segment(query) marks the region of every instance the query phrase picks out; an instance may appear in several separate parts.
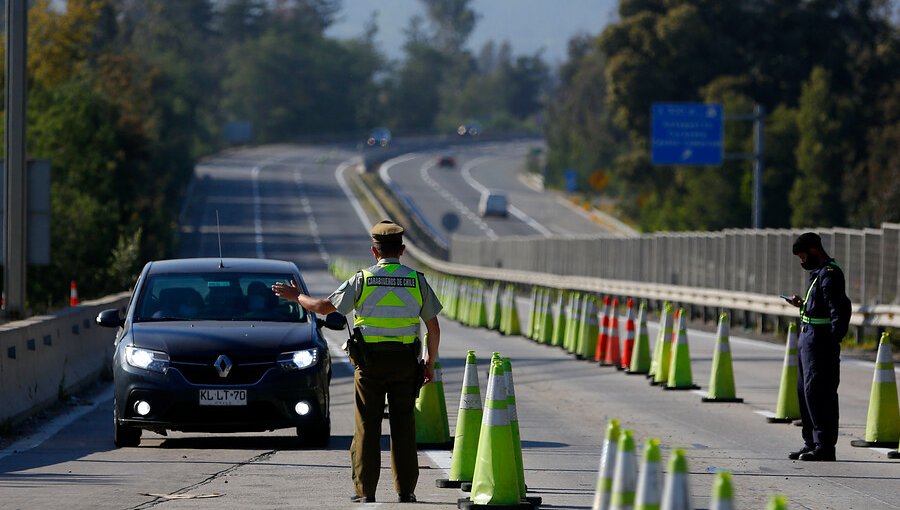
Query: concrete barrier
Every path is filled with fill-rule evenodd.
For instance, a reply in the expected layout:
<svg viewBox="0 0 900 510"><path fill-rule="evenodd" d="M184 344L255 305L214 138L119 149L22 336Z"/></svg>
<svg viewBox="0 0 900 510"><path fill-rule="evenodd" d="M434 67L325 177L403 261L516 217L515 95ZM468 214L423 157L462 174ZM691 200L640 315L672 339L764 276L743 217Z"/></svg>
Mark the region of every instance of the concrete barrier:
<svg viewBox="0 0 900 510"><path fill-rule="evenodd" d="M116 330L99 327L94 321L100 311L112 308L125 309L131 293L119 293L63 310L54 315L35 316L28 319L0 325L0 424L14 424L51 405L65 396L111 372L111 361Z"/></svg>

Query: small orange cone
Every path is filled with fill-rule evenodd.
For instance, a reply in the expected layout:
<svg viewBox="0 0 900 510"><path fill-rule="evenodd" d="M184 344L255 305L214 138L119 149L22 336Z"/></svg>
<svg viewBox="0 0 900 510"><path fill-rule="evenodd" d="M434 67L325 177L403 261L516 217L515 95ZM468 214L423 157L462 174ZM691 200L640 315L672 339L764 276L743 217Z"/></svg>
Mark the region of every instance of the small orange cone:
<svg viewBox="0 0 900 510"><path fill-rule="evenodd" d="M78 294L76 282L75 280L71 280L70 287L70 301L69 306L78 306L79 304Z"/></svg>
<svg viewBox="0 0 900 510"><path fill-rule="evenodd" d="M608 335L606 356L602 364L606 366L613 366L621 370L621 355L619 331L618 310L619 303L618 299L614 299L612 303L611 323Z"/></svg>
<svg viewBox="0 0 900 510"><path fill-rule="evenodd" d="M609 319L610 307L610 300L609 296L604 296L603 301L603 307L600 320L600 329L594 357L594 361L602 363L605 359L608 340L609 329L610 323Z"/></svg>
<svg viewBox="0 0 900 510"><path fill-rule="evenodd" d="M635 341L634 303L633 298L628 298L626 306L627 307L627 311L625 327L625 335L620 368L623 370L629 370L631 365L631 359L633 354Z"/></svg>

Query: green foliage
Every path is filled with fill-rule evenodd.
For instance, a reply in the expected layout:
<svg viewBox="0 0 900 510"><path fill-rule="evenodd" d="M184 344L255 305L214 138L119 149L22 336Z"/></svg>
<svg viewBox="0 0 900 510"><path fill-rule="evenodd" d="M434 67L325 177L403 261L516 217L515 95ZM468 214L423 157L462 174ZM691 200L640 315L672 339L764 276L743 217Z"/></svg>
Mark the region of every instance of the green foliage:
<svg viewBox="0 0 900 510"><path fill-rule="evenodd" d="M592 40L579 38L572 41L569 59L561 68L560 84L547 108L548 182L560 184L565 168L575 167L582 176L593 167L607 167L616 184L603 191L625 215L638 219L644 229L693 229L749 226L752 179L749 162L730 161L715 169L652 168L648 162L650 113L653 102L722 102L727 114L750 113L757 103L766 110L766 160L764 178L764 226L870 225L896 218L900 176L896 147L898 134L897 85L900 79L900 35L887 0L778 1L656 0L619 0L619 19ZM749 123L726 122L726 151L747 153L753 146Z"/></svg>
<svg viewBox="0 0 900 510"><path fill-rule="evenodd" d="M840 182L846 151L841 134L841 126L836 103L830 85L830 76L823 68L817 67L813 71L807 83L803 86L797 118L799 133L799 141L795 152L798 174L790 194L790 201L793 205L792 225L798 227L841 224L844 216L840 201Z"/></svg>
<svg viewBox="0 0 900 510"><path fill-rule="evenodd" d="M371 20L359 38L340 41L325 35L340 9L339 0L68 0L62 9L54 0L33 0L29 13L28 154L52 161L51 266L28 268L28 307L37 313L66 304L69 280L77 280L82 299L128 289L145 261L174 256L179 209L197 158L223 148L223 124L239 119L254 124L255 142L293 141L302 136L360 133L377 125L413 130L452 129L470 119L480 120L486 129L519 129L535 126L550 73L540 54L514 57L508 45L483 50L478 60L464 47L478 20L468 0L423 0L429 20L414 18L407 33L406 58L400 63L387 62L375 45L376 17Z"/></svg>

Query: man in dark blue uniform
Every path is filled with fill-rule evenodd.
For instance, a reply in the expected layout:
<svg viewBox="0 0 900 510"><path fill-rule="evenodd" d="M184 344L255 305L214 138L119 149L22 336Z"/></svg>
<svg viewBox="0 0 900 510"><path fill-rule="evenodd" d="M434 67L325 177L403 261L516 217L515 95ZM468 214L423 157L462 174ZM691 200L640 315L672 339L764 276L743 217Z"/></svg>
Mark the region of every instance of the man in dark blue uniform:
<svg viewBox="0 0 900 510"><path fill-rule="evenodd" d="M802 267L810 272L810 284L804 299L795 295L790 299L791 304L800 308L801 330L799 341L798 390L804 447L788 455L790 459L806 461L834 461L839 417L838 389L840 373L840 352L841 342L848 330L851 313L851 305L845 291L845 278L842 270L825 251L820 238L817 234L809 232L799 236L793 245L793 254L799 258Z"/></svg>

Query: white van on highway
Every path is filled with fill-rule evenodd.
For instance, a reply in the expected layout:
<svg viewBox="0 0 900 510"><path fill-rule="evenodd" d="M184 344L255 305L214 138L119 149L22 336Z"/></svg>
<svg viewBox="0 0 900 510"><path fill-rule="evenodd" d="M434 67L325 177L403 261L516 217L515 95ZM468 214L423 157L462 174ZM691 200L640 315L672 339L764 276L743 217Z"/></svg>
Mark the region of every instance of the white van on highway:
<svg viewBox="0 0 900 510"><path fill-rule="evenodd" d="M489 216L506 217L508 203L506 194L495 192L484 192L481 196L478 209L480 216L485 217Z"/></svg>

